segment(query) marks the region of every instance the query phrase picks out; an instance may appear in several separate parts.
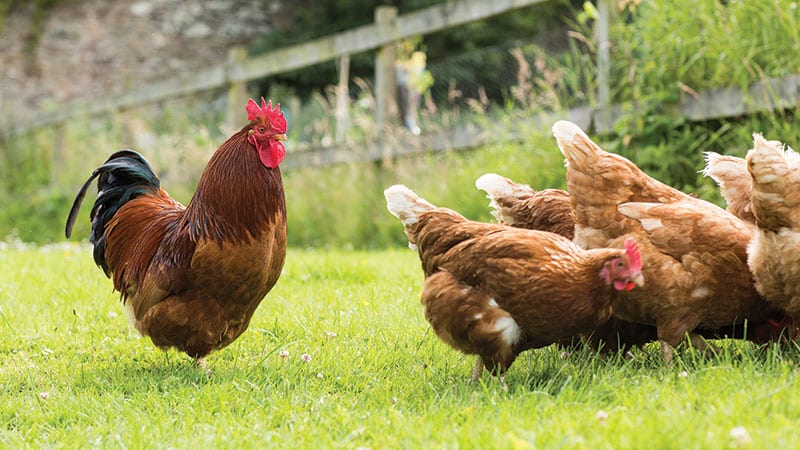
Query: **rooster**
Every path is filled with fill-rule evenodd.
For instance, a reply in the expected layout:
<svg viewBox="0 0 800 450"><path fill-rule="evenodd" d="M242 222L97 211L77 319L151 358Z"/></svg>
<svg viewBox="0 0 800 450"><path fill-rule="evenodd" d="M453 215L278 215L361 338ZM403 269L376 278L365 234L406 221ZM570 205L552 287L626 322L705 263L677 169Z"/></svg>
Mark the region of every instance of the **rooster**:
<svg viewBox="0 0 800 450"><path fill-rule="evenodd" d="M204 358L212 351L227 346L245 331L256 308L278 280L284 263L287 237L285 199L279 166L285 155L284 142L287 124L279 105L274 108L262 98L260 107L252 98L246 106L249 123L220 146L209 161L200 179L194 196L186 207L171 198L160 186L160 181L144 158L132 150L122 150L112 154L106 162L94 171L78 193L66 222L66 235L69 239L83 198L91 182L97 177L98 195L90 214L94 260L113 281L114 289L118 290L133 327L162 349L174 347L194 358L198 365L204 366Z"/></svg>
<svg viewBox="0 0 800 450"><path fill-rule="evenodd" d="M631 162L621 156L605 152L585 135L578 126L561 120L553 126L553 133L567 162L567 183L576 217L575 242L584 248L619 247L627 236L634 235L640 244L644 265L644 275L650 281L646 288L622 294L613 303L614 315L627 321L656 326L663 356L668 362L673 356L673 348L688 334L692 343L700 349L707 348L700 331L741 327L744 322L762 325L782 316L781 311L768 305L755 289L753 278L747 266L747 246L753 236L753 227L714 205L681 192L649 177Z"/></svg>
<svg viewBox="0 0 800 450"><path fill-rule="evenodd" d="M435 207L404 186L396 185L384 190L388 210L403 223L410 246L418 250L425 278L421 298L426 318L438 336L447 344L465 353L479 355L471 379L476 380L485 369L503 375L521 351L552 344L592 330L611 316L611 303L616 291L626 291L645 284L641 269L641 258L635 240L626 240L624 249L606 249L584 250L563 237L552 233L470 221L452 210Z"/></svg>

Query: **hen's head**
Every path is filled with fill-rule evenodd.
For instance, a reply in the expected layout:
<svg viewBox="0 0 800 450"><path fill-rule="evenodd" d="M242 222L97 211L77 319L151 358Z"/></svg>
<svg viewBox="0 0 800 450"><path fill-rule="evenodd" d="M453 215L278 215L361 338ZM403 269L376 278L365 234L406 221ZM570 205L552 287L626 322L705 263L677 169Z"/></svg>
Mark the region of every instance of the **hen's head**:
<svg viewBox="0 0 800 450"><path fill-rule="evenodd" d="M282 141L286 140L287 123L284 115L280 110L280 103L273 109L271 101L266 102L262 96L260 107L254 99L249 100L246 108L250 122L247 134L247 141L254 146L262 163L269 168L276 168L285 157L286 151Z"/></svg>
<svg viewBox="0 0 800 450"><path fill-rule="evenodd" d="M625 250L623 255L606 261L600 273L601 277L605 280L606 284L611 285L617 290L631 290L636 286L644 286L644 278L642 274L642 258L637 244L631 237L625 240Z"/></svg>

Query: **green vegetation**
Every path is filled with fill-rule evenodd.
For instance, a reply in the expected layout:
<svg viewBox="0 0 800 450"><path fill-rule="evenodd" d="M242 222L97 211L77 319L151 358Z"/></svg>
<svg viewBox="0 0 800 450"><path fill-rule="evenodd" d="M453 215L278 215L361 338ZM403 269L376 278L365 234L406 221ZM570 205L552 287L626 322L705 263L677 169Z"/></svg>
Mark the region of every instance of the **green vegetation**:
<svg viewBox="0 0 800 450"><path fill-rule="evenodd" d="M795 113L791 110L691 123L675 114L677 101L698 91L716 86L744 86L763 79L800 72L800 11L794 1L709 1L679 0L669 3L631 0L611 3L626 5L612 30L612 59L613 99L624 107L613 134L596 138L606 149L629 157L649 174L680 189L720 203L718 190L698 173L703 165L702 152L713 151L743 156L752 143L751 133L758 131L796 147L800 144L800 128L793 126ZM61 127L49 127L21 136L0 139L0 237L42 243L62 240L63 221L79 184L112 152L123 147L136 148L152 162L168 191L183 202L188 201L207 158L228 135L219 106L201 109L190 101L208 105L216 94L208 93L191 100L178 100L155 106L132 109L116 116L78 120ZM404 183L434 203L450 207L474 219L489 220L485 199L472 185L481 173L496 172L540 189L564 186L562 162L547 127L530 126L512 142L500 132L492 136L496 144L464 152L395 160L387 165L369 163L284 171L289 210L290 244L296 247L335 247L378 248L402 243L385 211L382 190L392 183ZM500 78L515 78L515 85L490 98L469 98L457 105L453 103L434 104L435 88L426 97L420 120L426 132L476 122L491 132L539 111L557 111L583 104L594 104L596 50L591 40L594 9L588 6L577 11L563 52L548 55L542 47L527 42L491 47L492 59L476 47L462 48L463 54L453 56L451 69L474 68L502 59L501 67L514 66L514 72L486 68L487 76L496 76L495 87L509 84ZM335 125L332 91L314 93L300 108L283 101L289 112L290 152L333 141ZM350 111L352 127L344 143L356 153L372 142L373 114L369 83L354 78L360 89ZM451 38L472 46L504 26L517 31L526 18L539 19L533 15L516 14L500 18L495 27L480 23L453 31L454 35L425 37L429 57ZM268 96L278 99L292 98L293 88L278 83L270 86ZM450 87L445 97L465 95L474 85ZM81 219L75 233L79 239L88 235L88 221ZM431 68L439 85L449 72ZM403 5L410 10L426 5L427 0ZM470 33L481 38L468 44L465 35ZM330 8L341 8L344 3L332 2Z"/></svg>
<svg viewBox="0 0 800 450"><path fill-rule="evenodd" d="M89 247L66 243L38 248L10 244L0 250L0 432L2 448L232 448L253 447L308 448L731 448L767 449L795 447L800 438L799 353L795 349L757 348L745 342L721 341L722 355L707 359L685 350L671 367L661 362L658 346L652 344L628 357L602 358L584 349L565 356L555 346L524 353L508 372L505 385L487 375L477 385L467 382L474 361L439 342L424 319L418 299L422 277L416 254L404 249L371 252L332 250L290 251L282 278L257 311L248 331L229 347L208 357L210 376L198 371L186 355L155 349L147 338L139 339L130 331L110 282L93 264ZM743 426L750 438L733 438L730 430ZM403 235L398 222L394 233Z"/></svg>

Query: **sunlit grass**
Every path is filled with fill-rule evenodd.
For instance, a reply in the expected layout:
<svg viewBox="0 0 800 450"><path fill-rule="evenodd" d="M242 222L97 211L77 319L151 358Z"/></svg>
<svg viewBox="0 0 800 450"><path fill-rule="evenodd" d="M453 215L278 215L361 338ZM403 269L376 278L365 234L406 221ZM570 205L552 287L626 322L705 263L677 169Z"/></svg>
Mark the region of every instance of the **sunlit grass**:
<svg viewBox="0 0 800 450"><path fill-rule="evenodd" d="M87 246L61 245L43 248L8 246L0 250L0 437L1 447L224 448L261 447L297 448L725 448L745 445L731 436L731 429L744 426L750 441L746 448L793 448L800 437L800 401L796 349L761 349L741 342L724 342L722 355L709 359L685 351L671 367L662 363L654 344L628 357L601 358L586 350L565 355L555 346L525 353L511 368L504 385L486 375L478 384L467 383L473 361L441 343L425 323L418 297L422 279L417 255L406 249L371 252L331 250L290 250L283 276L256 313L249 330L231 346L208 357L210 377L194 368L189 358L175 351L163 352L130 332L110 283L93 264Z"/></svg>

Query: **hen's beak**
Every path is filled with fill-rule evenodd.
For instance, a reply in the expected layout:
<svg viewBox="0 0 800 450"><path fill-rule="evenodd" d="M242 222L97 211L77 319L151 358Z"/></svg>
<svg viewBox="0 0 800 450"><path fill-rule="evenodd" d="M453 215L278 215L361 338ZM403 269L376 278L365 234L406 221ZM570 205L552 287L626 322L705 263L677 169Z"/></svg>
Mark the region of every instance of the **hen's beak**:
<svg viewBox="0 0 800 450"><path fill-rule="evenodd" d="M639 287L643 287L645 285L645 281L644 277L641 272L635 275L631 280L635 285Z"/></svg>

